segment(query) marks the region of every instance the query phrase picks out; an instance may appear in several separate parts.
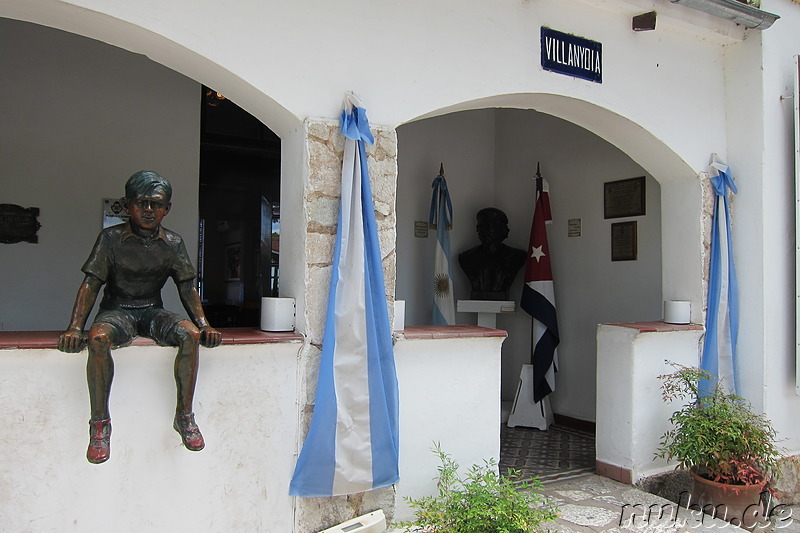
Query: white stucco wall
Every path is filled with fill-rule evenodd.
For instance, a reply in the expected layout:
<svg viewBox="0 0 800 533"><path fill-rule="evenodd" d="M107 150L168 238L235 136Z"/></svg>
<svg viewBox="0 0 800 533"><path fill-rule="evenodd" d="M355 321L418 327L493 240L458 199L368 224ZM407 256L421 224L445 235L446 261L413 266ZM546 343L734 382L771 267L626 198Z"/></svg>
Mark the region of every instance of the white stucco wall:
<svg viewBox="0 0 800 533"><path fill-rule="evenodd" d="M201 367L195 399L195 410L207 447L198 453L186 451L172 425L176 391L172 374L174 349L151 346L133 346L115 351L115 376L110 405L112 420L111 458L103 465L92 465L85 460L88 431L89 404L85 378L85 353L66 355L53 349L0 349L0 427L4 428L0 444L0 531L70 531L91 533L108 529L122 533L144 531L316 531L352 517L359 504L338 508L321 506L312 523L326 525L314 528L296 523L295 500L287 493L297 453L301 446L299 385L304 377L298 366L301 342L256 345L227 345L201 352ZM411 512L402 499L433 494L438 461L430 449L436 441L465 468L491 458L499 461L500 387L500 348L504 337L398 339L394 345L400 393L400 481L396 486L395 520L411 519ZM363 506L375 505L369 493L358 498Z"/></svg>
<svg viewBox="0 0 800 533"><path fill-rule="evenodd" d="M469 299L470 285L457 263L457 254L476 245L475 214L481 208L493 205L496 196L495 165L495 111L486 109L453 114L406 124L398 129L398 172L397 205L398 212L397 243L399 262L397 274L397 298L406 300L405 324L410 325L432 324L433 289L432 278L436 232L430 229L427 238L417 238L414 234L414 221L428 222L433 181L443 163L453 206L454 226L450 234L455 297L459 299ZM456 313L456 322L462 324L475 324L474 314Z"/></svg>
<svg viewBox="0 0 800 533"><path fill-rule="evenodd" d="M668 374L675 370L669 363L687 366L698 366L703 331L699 329L676 331L640 331L636 328L605 324L597 328L598 357L597 380L597 395L598 413L596 443L596 457L598 462L624 469L630 473L631 481L635 483L645 477L671 470L675 467L663 459L654 459L663 434L672 427L668 418L683 404L679 399L668 403L662 401L661 382L657 376Z"/></svg>
<svg viewBox="0 0 800 533"><path fill-rule="evenodd" d="M174 349L136 346L118 350L115 356L116 369L110 404L113 428L110 459L102 465L91 465L85 458L88 435L89 402L85 379L85 354L64 354L55 350L0 350L0 424L4 435L0 440L0 498L3 502L0 525L2 531L62 531L89 532L111 530L120 532L159 531L292 531L294 526L293 505L288 489L297 448L297 358L300 342L254 346L224 346L201 352L201 367L195 399L196 418L207 443L201 452L186 451L172 425L175 401L173 371Z"/></svg>
<svg viewBox="0 0 800 533"><path fill-rule="evenodd" d="M433 259L435 231L425 239L414 237L414 220L427 221L432 181L443 161L452 197L455 221L451 236L452 263L456 299L469 299L470 286L457 261L458 254L478 244L475 228L475 212L491 205L502 209L509 217L510 234L505 244L524 250L528 246L534 194L534 175L538 161L550 185L554 221L548 228L562 341L559 350L561 361L557 392L552 397L555 412L583 420L595 420L595 394L596 326L605 322L661 319L661 200L659 184L649 175L646 181L646 216L613 219L603 219L603 182L647 175L643 169L619 150L588 131L555 117L529 110L500 109L462 112L406 124L398 129L400 150L398 188L398 251L403 265L398 269L397 298L406 300L406 324L431 324ZM530 317L519 309L514 315L498 315L498 327L510 333L503 347L503 399L512 401L522 365L530 360ZM610 258L610 224L630 220L638 222L638 261L611 262ZM569 238L566 225L570 218L582 219L582 237ZM519 302L524 273L521 269L510 292L510 298ZM476 324L476 314L457 313L457 323Z"/></svg>
<svg viewBox="0 0 800 533"><path fill-rule="evenodd" d="M735 42L744 34L728 23L694 13L688 18L686 10L660 0L660 25L672 29L662 33L638 34L630 31L629 13L637 2L544 2L515 4L500 11L479 2L426 6L426 20L434 32L408 22L416 14L413 6L371 6L352 1L329 14L316 11L313 16L302 6L241 1L231 10L199 10L185 2L172 3L166 11L154 4L121 6L89 1L78 2L2 0L0 15L35 21L81 33L139 52L225 93L287 139L306 116L335 117L343 91L354 88L368 106L371 122L391 126L426 113L439 113L447 107L509 106L542 109L590 129L622 149L662 184L690 179L725 132L714 125L724 118L717 94L723 92L720 43ZM599 85L544 71L538 65L538 32L542 24L602 41L606 47L604 84ZM349 16L347 7L359 11L361 40L394 44L359 49L359 59L369 70L331 60L322 52L340 37L338 21ZM699 257L690 252L687 261L665 253L664 283L699 303ZM284 162L284 182L304 178L301 164L294 160ZM686 223L674 233L692 236L698 231L691 218L676 217L673 224ZM661 89L642 99L637 79ZM684 80L702 79L704 91L698 92ZM478 27L481 34L494 32L499 39L474 39ZM205 35L224 35L228 27L232 34L222 43ZM285 155L302 156L298 147L284 146ZM298 198L284 194L283 205ZM268 31L258 23L269 20ZM688 249L699 250L696 241Z"/></svg>
<svg viewBox="0 0 800 533"><path fill-rule="evenodd" d="M774 416L791 447L800 447L800 430L787 422L797 407L790 376L793 357L791 219L790 106L778 99L787 89L792 56L800 46L797 25L800 7L790 0L764 0L764 8L783 16L771 29L757 33L665 0L543 0L498 6L476 0L382 4L352 0L332 6L240 0L225 8L198 9L193 1L110 3L99 0L0 0L0 16L33 21L85 35L143 54L189 78L217 88L283 136L291 137L304 117L335 117L345 90L355 90L364 100L373 123L394 126L422 116L487 106L533 108L559 116L596 133L625 152L660 183L664 210L662 268L664 296L692 299L694 320L702 320L702 296L696 173L703 170L712 151L728 158L743 191L734 206L737 256L746 306L740 349L745 394ZM541 25L588 37L604 43L604 83L599 85L543 71L538 62L538 32ZM30 190L48 188L78 162L80 170L70 170L72 179L83 178L84 165L138 154L76 151L79 128L58 136L71 150L48 149L46 157L60 156L49 180L13 194L14 202L32 206ZM35 124L15 107L7 106L15 140L27 139L24 145L2 144L29 152L42 143L42 130L59 124L49 117ZM152 77L119 105L146 117L147 106L131 106L159 80L177 91L192 91L196 84L161 68L164 78ZM175 163L175 145L189 141L168 137L153 138L153 161L166 161L159 170L179 176L197 160ZM658 12L658 30L638 33L630 31L630 16L655 8ZM39 264L28 247L15 245L15 259L3 262L16 276L23 264ZM64 70L60 89L69 90L87 69ZM85 95L94 95L94 105L105 104L111 92L68 94L79 105ZM118 114L116 108L98 115L81 113L81 126ZM40 292L56 294L79 281L79 275ZM9 63L25 58L24 44L15 43ZM51 226L52 204L42 202L42 223ZM37 90L51 82L60 65L52 64ZM75 272L85 252L78 253L64 272ZM61 251L70 241L63 232L52 243ZM193 229L180 227L173 213L171 226L189 238ZM153 111L156 117L165 117L173 105ZM284 150L299 157L300 142ZM295 160L284 164L284 171L301 168ZM23 78L38 72L27 62ZM197 120L182 114L176 122ZM119 56L113 63L132 66ZM10 83L19 93L21 80ZM24 297L41 303L27 290ZM3 293L15 289L4 282ZM23 94L13 101L27 102Z"/></svg>
<svg viewBox="0 0 800 533"><path fill-rule="evenodd" d="M184 236L190 257L196 262L197 247L200 85L143 57L86 38L22 22L0 19L0 63L9 104L4 106L0 123L0 202L40 208L38 244L22 243L0 245L2 272L0 283L0 330L60 330L67 326L74 299L83 276L80 270L102 226L102 199L123 197L126 178L140 169L154 170L167 177L173 185L173 207L163 224ZM171 282L164 293L167 308L182 309Z"/></svg>
<svg viewBox="0 0 800 533"><path fill-rule="evenodd" d="M656 0L660 25L673 31L633 33L630 29L630 17L641 12L642 2L626 0L565 2L557 0L512 3L502 8L475 0L374 5L362 0L349 0L330 9L304 4L239 0L226 9L198 9L192 0L176 0L167 6L151 1L132 4L109 4L100 0L61 1L57 0L2 0L0 16L28 19L92 36L144 54L192 78L205 81L240 104L281 135L306 116L336 117L344 91L355 89L369 107L371 121L392 126L436 110L490 96L534 92L563 95L593 101L641 124L697 168L708 158L705 144L723 135L711 121L698 121L690 131L681 125L693 121L697 113L723 119L723 109L716 96L722 89L719 43L742 37L742 31L729 23L662 0ZM539 28L544 25L606 43L603 85L596 85L543 71L538 65ZM660 105L654 106L651 98L628 98L632 85L645 79L650 87L664 88L657 95ZM353 61L344 60L348 46L358 51ZM703 94L685 80L703 80ZM330 57L334 47L341 47L343 61Z"/></svg>
<svg viewBox="0 0 800 533"><path fill-rule="evenodd" d="M745 334L750 350L742 354L750 361L760 361L761 368L750 367L757 376L747 392L750 400L757 405L762 401L764 411L773 421L788 453L800 453L800 428L796 422L800 406L800 398L796 393L794 376L797 357L795 346L795 268L796 248L794 230L794 142L793 125L793 99L780 99L793 93L794 81L794 56L800 54L800 6L787 0L765 0L762 8L782 14L782 18L776 22L771 31L762 34L763 52L763 102L759 111L763 115L764 131L761 167L752 169L754 195L760 199L759 207L763 222L753 228L739 222L735 228L741 232L739 263L750 264L750 257L757 255L755 278L759 283L749 291L760 291L759 300L763 308L763 319L752 315L753 310L746 310L742 318L745 330L752 321L758 324L753 342L750 334ZM740 164L747 165L743 158L732 152L730 157ZM751 254L762 245L763 254ZM737 144L737 152L748 148Z"/></svg>
<svg viewBox="0 0 800 533"><path fill-rule="evenodd" d="M441 464L432 451L436 443L457 461L462 475L473 465L483 465L485 460L493 459L499 463L500 443L500 351L503 337L442 339L400 339L395 347L400 395L400 481L397 485L396 521L411 520L413 512L405 501L406 497L417 498L435 494L437 469Z"/></svg>

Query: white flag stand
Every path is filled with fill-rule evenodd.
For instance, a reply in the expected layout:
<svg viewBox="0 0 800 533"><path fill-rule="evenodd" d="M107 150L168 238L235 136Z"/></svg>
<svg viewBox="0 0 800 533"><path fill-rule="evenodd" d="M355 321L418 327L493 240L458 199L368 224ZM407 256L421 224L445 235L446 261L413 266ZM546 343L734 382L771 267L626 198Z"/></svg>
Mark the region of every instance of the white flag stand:
<svg viewBox="0 0 800 533"><path fill-rule="evenodd" d="M554 420L554 417L550 406L549 397L545 397L541 402L535 403L533 400L533 366L529 364L525 364L522 368L518 385L512 409L508 419L507 426L512 427L520 426L533 427L543 430L547 430Z"/></svg>

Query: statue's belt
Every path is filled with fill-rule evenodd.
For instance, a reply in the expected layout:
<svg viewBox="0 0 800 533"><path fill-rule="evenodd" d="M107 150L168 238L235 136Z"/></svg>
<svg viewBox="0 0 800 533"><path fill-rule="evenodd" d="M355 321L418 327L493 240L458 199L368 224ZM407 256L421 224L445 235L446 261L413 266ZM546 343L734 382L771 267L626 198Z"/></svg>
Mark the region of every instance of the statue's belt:
<svg viewBox="0 0 800 533"><path fill-rule="evenodd" d="M150 297L152 298L138 299L120 299L112 298L109 302L105 302L104 308L105 307L128 309L140 309L159 306L157 307L163 306L163 302L160 297Z"/></svg>

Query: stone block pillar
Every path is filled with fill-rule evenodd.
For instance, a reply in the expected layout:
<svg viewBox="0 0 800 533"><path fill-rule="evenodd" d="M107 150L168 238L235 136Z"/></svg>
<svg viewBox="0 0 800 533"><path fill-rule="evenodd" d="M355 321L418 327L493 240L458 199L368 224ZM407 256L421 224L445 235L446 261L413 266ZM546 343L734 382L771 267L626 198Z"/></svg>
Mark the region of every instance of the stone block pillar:
<svg viewBox="0 0 800 533"><path fill-rule="evenodd" d="M281 211L302 209L302 217L304 245L300 264L290 265L281 264L282 276L285 268L303 268L302 289L295 281L295 291L302 290L303 305L298 305L298 327L307 340L299 358L300 380L298 389L299 417L298 454L309 427L313 410L329 289L341 190L341 176L344 142L337 120L308 119L304 123L306 180L302 189L302 200L296 183L291 187L296 197L282 200ZM373 126L374 146L367 145L368 165L380 243L390 320L393 316L396 272L396 222L397 140L394 128ZM352 495L329 498L296 498L296 532L303 533L318 531L373 510L383 509L389 519L393 516L395 501L394 486ZM291 219L299 220L296 212Z"/></svg>

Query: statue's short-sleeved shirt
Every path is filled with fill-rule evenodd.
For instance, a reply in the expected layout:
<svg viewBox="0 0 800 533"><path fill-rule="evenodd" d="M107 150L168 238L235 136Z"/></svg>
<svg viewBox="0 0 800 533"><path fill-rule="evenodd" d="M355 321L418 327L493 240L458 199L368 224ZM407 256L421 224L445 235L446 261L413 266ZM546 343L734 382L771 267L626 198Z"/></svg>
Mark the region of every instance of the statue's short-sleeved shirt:
<svg viewBox="0 0 800 533"><path fill-rule="evenodd" d="M99 235L91 253L82 268L84 273L95 277L105 283L104 296L100 304L100 309L141 309L155 306L162 307L161 290L170 276L177 283L195 278L196 274L181 236L161 226L158 233L149 239L143 239L134 235L129 222L104 229Z"/></svg>

